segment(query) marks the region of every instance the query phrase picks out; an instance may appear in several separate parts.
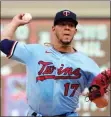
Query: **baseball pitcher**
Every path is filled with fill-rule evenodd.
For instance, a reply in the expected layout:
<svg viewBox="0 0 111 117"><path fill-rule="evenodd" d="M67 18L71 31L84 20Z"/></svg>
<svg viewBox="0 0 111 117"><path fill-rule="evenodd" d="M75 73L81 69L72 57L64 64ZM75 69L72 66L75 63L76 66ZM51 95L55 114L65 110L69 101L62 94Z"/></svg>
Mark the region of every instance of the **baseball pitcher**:
<svg viewBox="0 0 111 117"><path fill-rule="evenodd" d="M76 14L68 10L64 10L57 13L54 20L54 24L52 27L53 38L53 42L48 46L37 44L22 44L19 42L13 40L13 36L17 28L22 25L30 23L30 21L23 19L24 14L20 14L16 15L3 31L1 36L0 49L2 52L6 54L8 58L18 61L26 65L27 75L26 90L27 96L27 100L29 107L27 116L65 116L78 116L76 109L78 106L79 101L79 97L86 87L89 88L89 95L88 93L89 100L97 104L97 107L101 108L107 106L108 104L107 96L103 96L107 93L108 86L111 79L110 70L105 71L101 73L99 68L97 64L90 58L77 50L72 46L72 42L73 38L77 32L77 28L76 27L78 23L77 19ZM98 100L101 100L101 105Z"/></svg>

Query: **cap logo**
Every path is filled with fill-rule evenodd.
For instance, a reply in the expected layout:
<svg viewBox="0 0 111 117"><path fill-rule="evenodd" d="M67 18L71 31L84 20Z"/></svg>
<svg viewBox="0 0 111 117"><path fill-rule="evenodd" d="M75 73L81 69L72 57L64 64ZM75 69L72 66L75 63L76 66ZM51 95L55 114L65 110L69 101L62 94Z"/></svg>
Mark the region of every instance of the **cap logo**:
<svg viewBox="0 0 111 117"><path fill-rule="evenodd" d="M63 11L63 15L67 16L70 15L70 11Z"/></svg>

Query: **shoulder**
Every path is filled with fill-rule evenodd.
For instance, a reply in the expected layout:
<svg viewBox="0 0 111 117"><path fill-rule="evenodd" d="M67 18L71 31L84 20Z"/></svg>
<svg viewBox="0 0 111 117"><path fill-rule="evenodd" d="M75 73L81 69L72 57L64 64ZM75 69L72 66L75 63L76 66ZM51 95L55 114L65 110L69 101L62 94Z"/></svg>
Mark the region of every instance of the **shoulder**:
<svg viewBox="0 0 111 117"><path fill-rule="evenodd" d="M19 42L18 42L17 46L20 47L25 47L27 49L40 49L45 47L40 44L27 44Z"/></svg>
<svg viewBox="0 0 111 117"><path fill-rule="evenodd" d="M85 62L89 62L93 64L97 63L92 59L92 58L81 52L78 52L78 56Z"/></svg>
<svg viewBox="0 0 111 117"><path fill-rule="evenodd" d="M39 54L46 52L44 51L50 47L48 46L47 46L40 44L26 44L25 46L27 50L33 53L41 53Z"/></svg>
<svg viewBox="0 0 111 117"><path fill-rule="evenodd" d="M91 71L89 70L93 71L96 71L97 73L100 72L100 69L98 65L95 61L95 60L92 59L92 58L81 52L78 52L79 58L82 59L82 63L83 62L86 67L87 65L88 70Z"/></svg>
<svg viewBox="0 0 111 117"><path fill-rule="evenodd" d="M43 45L39 44L27 44L19 42L18 41L16 48L16 50L20 50L28 52L35 53L41 52L45 50L45 47Z"/></svg>

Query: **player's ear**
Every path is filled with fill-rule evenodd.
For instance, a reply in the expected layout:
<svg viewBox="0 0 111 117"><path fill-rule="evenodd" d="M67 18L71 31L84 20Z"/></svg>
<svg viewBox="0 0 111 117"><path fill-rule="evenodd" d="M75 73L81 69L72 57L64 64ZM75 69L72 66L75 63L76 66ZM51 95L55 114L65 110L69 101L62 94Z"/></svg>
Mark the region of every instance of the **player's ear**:
<svg viewBox="0 0 111 117"><path fill-rule="evenodd" d="M75 36L77 32L77 31L76 27L73 32L74 37Z"/></svg>
<svg viewBox="0 0 111 117"><path fill-rule="evenodd" d="M52 30L54 33L55 29L55 26L52 26Z"/></svg>

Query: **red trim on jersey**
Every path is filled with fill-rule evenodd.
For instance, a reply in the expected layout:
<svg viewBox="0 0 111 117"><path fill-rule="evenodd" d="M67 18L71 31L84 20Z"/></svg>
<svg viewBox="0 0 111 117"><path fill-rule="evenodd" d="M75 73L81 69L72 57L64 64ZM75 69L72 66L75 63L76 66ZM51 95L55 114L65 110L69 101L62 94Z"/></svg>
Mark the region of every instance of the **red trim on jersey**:
<svg viewBox="0 0 111 117"><path fill-rule="evenodd" d="M65 80L63 79L78 79L80 77L76 76L59 76L51 75L48 75L44 76L40 76L36 77L36 80L45 81L43 80L52 79L57 80L61 79Z"/></svg>
<svg viewBox="0 0 111 117"><path fill-rule="evenodd" d="M6 56L9 58L13 55L15 48L15 47L18 42L16 41L15 41L10 51L9 55Z"/></svg>

